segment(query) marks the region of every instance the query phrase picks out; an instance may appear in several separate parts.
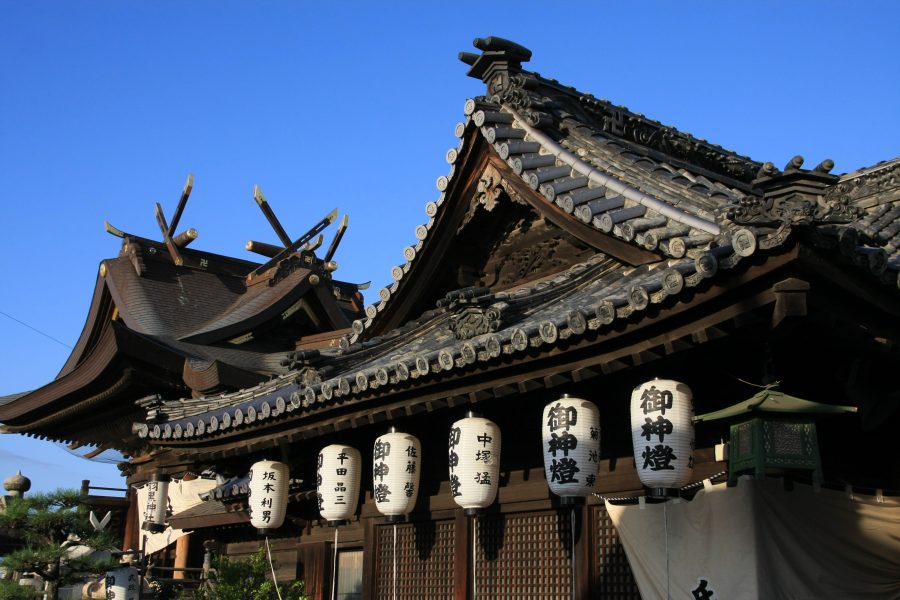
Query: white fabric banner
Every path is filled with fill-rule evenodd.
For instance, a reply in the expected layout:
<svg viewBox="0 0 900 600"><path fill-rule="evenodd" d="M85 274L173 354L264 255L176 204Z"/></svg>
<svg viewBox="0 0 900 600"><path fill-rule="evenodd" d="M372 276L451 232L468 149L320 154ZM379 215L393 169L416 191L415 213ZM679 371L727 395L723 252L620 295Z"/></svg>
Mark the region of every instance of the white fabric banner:
<svg viewBox="0 0 900 600"><path fill-rule="evenodd" d="M880 503L871 497L822 490L816 493L810 486L796 484L793 491L784 491L780 481L742 478L734 489L718 484L698 493L691 502L621 506L605 505L616 528L644 600L679 598L703 600L768 599L806 600L835 598L872 599L900 598L900 501L884 498Z"/></svg>
<svg viewBox="0 0 900 600"><path fill-rule="evenodd" d="M198 505L204 501L199 498L199 494L209 491L217 485L215 480L197 478L189 481L173 481L168 484L167 518ZM149 555L164 548L189 532L184 530L167 527L163 532L153 533L143 530L139 531L141 536L147 535L147 539L145 551ZM138 513L141 519L146 512L147 498L146 486L137 487Z"/></svg>

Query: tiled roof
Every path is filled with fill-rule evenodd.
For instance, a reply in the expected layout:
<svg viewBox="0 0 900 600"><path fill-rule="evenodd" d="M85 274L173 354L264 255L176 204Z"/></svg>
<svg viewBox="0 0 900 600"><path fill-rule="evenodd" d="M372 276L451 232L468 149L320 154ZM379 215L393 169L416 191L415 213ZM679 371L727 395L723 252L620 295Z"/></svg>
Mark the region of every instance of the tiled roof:
<svg viewBox="0 0 900 600"><path fill-rule="evenodd" d="M580 119L568 111L564 103L553 104L548 96L541 99L542 113L539 119L525 117L509 105L482 97L465 102L466 120L454 128L460 144L446 152L451 171L436 181L440 196L424 208L429 220L415 229L416 243L403 249L404 263L392 269L393 284L379 291L379 300L366 308L367 319L354 322L353 331L344 347L366 338L366 332L393 296L397 295L413 262L427 250L429 235L457 176L456 164L466 143L472 144L474 136L482 136L490 146L535 192L576 219L604 233L670 258L683 258L691 250L716 248L719 254L732 254L732 264L756 250L756 228L739 227L727 218L728 209L749 195L748 187L733 179L701 170L697 172L665 160L658 155L606 132L585 113ZM744 159L746 163L758 168L763 165ZM529 120L538 121L539 126L530 125Z"/></svg>
<svg viewBox="0 0 900 600"><path fill-rule="evenodd" d="M315 376L289 375L236 394L166 404L146 422L133 425L137 435L166 444L219 437L261 421L287 421L351 398L405 389L413 381L437 380L449 372L464 373L478 363L489 365L539 348L547 352L613 325L616 320L639 317L647 308L687 296L688 290L738 265L742 260L785 244L793 228L818 237L833 237L855 257L884 253L882 277L896 278L900 225L896 178L898 160L841 178L829 174L829 160L810 170L802 170L802 157L795 158L781 172L768 163L758 163L522 69L483 39L485 55L465 58L488 84L488 95L465 102L466 120L455 127L459 144L447 151L450 173L437 179L439 198L425 206L429 220L415 230L416 243L403 250L405 262L392 270L393 283L380 291L378 302L366 308L366 318L355 322L340 351L325 351L302 362ZM461 158L477 146L499 157L539 201L577 223L657 255L657 261L630 267L601 253L556 275L496 293L486 288L467 288L450 293L426 313L378 336L376 324L393 299L404 294L414 265L428 254L435 227L450 202L461 195ZM492 52L500 67L478 63ZM878 193L867 192L875 179L884 182Z"/></svg>
<svg viewBox="0 0 900 600"><path fill-rule="evenodd" d="M838 182L826 192L826 198L854 206L859 212L859 218L850 224L826 229L822 234L836 240L842 254L855 265L888 285L900 287L900 157L842 176Z"/></svg>
<svg viewBox="0 0 900 600"><path fill-rule="evenodd" d="M463 290L444 299L435 310L382 338L356 345L339 355L320 356L320 361L331 368L332 375L317 382L302 383L296 375L285 376L236 394L166 403L152 422L135 424L134 430L139 436L157 440L185 440L207 438L254 426L256 422L285 419L382 388L402 388L407 381L440 377L447 372L464 369L475 363L491 363L509 355L521 354L540 347L550 348L639 313L715 275L721 261L714 252L701 252L696 255L633 268L614 266L602 254L552 278L506 292L480 295Z"/></svg>

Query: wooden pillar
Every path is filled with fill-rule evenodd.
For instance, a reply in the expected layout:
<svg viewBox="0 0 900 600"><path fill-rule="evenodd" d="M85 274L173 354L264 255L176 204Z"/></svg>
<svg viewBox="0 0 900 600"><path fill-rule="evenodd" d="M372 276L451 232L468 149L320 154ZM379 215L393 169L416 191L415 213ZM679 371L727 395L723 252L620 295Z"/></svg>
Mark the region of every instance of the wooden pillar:
<svg viewBox="0 0 900 600"><path fill-rule="evenodd" d="M592 566L591 561L591 541L595 539L591 523L591 508L585 504L575 507L575 529L572 533L575 537L575 554L573 558L576 569L575 578L575 598L586 600L591 597L590 588Z"/></svg>
<svg viewBox="0 0 900 600"><path fill-rule="evenodd" d="M467 517L462 509L457 509L455 513L455 541L454 564L454 600L468 600L471 596L470 583L472 554L470 524L471 517Z"/></svg>
<svg viewBox="0 0 900 600"><path fill-rule="evenodd" d="M376 537L375 518L367 518L363 520L364 524L364 538L363 581L362 600L375 600L376 596L378 560L382 557L377 556L378 548Z"/></svg>
<svg viewBox="0 0 900 600"><path fill-rule="evenodd" d="M188 561L190 534L186 534L176 540L174 559L174 565L175 569L182 569L188 567ZM185 579L185 572L177 570L173 572L173 579Z"/></svg>
<svg viewBox="0 0 900 600"><path fill-rule="evenodd" d="M139 549L140 530L139 515L139 510L136 490L130 487L128 493L129 502L125 517L122 545L122 550Z"/></svg>

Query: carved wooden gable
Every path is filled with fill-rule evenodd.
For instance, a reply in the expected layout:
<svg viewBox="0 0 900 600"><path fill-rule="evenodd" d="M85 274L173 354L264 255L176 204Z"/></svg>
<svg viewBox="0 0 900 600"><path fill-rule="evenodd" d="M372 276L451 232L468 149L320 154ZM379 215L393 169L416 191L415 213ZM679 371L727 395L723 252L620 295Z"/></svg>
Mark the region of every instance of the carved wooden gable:
<svg viewBox="0 0 900 600"><path fill-rule="evenodd" d="M455 287L484 287L493 292L509 289L528 282L551 276L596 254L596 250L551 223L532 207L509 182L502 165L498 168L493 162L487 162L480 173L474 195L468 199L468 207L456 230L457 250L449 259L454 263L451 268L456 275Z"/></svg>

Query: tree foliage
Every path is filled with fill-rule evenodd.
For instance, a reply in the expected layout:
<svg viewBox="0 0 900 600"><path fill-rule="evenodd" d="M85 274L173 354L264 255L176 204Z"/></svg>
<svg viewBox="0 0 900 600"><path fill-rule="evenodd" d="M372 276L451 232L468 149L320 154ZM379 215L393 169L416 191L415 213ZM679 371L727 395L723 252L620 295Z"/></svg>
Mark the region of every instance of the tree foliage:
<svg viewBox="0 0 900 600"><path fill-rule="evenodd" d="M269 579L270 569L264 549L245 560L231 560L227 557L221 557L216 560L208 582L204 587L192 593L190 600L277 600L276 585ZM305 584L301 579L288 584L284 583L278 585L282 600L308 600L305 590Z"/></svg>
<svg viewBox="0 0 900 600"><path fill-rule="evenodd" d="M50 597L55 598L57 586L82 579L84 574L99 574L116 565L112 560L99 561L86 557L74 558L70 556L70 546L83 545L96 550L116 548L116 539L109 532L96 532L89 523L86 496L71 490L58 490L54 492L32 494L26 497L12 498L8 503L5 511L0 512L0 528L13 532L24 541L24 547L3 556L3 565L14 571L38 573L49 585Z"/></svg>

